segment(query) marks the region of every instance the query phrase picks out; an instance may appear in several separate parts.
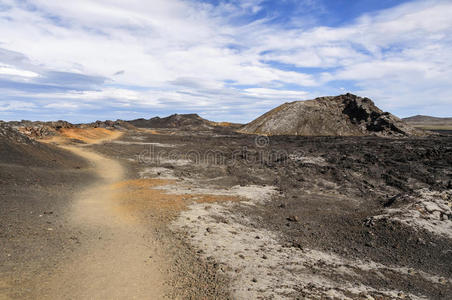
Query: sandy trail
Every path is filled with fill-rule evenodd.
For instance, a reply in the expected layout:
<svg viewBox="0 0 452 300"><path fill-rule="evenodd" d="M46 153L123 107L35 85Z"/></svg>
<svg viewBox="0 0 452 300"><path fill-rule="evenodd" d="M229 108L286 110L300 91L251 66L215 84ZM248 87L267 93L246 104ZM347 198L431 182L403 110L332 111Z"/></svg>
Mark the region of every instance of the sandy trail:
<svg viewBox="0 0 452 300"><path fill-rule="evenodd" d="M49 280L42 285L37 298L44 299L162 299L165 293L164 259L159 254L157 243L153 236L129 215L126 210L120 209L113 184L124 180L124 170L118 162L104 157L85 148L65 146L64 148L83 157L92 163L99 177L99 181L94 183L78 195L73 207L73 211L69 221L81 228L84 236L80 250L75 252L63 265L58 267Z"/></svg>

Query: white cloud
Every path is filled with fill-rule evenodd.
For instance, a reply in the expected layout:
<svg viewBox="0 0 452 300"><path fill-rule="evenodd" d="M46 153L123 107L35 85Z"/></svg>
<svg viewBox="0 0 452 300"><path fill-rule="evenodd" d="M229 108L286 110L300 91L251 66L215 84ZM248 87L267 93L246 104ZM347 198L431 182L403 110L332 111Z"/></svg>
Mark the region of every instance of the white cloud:
<svg viewBox="0 0 452 300"><path fill-rule="evenodd" d="M44 108L57 109L61 109L70 110L79 109L80 107L80 105L75 103L63 102L65 103L60 102L57 102L53 103L47 104L43 106Z"/></svg>
<svg viewBox="0 0 452 300"><path fill-rule="evenodd" d="M18 69L12 66L2 65L0 65L0 75L6 75L15 76L32 78L39 77L39 74L36 73L31 71L26 70Z"/></svg>
<svg viewBox="0 0 452 300"><path fill-rule="evenodd" d="M295 91L281 90L262 88L250 88L244 90L246 94L247 94L254 97L261 98L274 98L282 100L287 99L302 99L308 95L308 93L303 91Z"/></svg>
<svg viewBox="0 0 452 300"><path fill-rule="evenodd" d="M39 99L62 99L68 103L66 108L74 110L87 104L101 106L103 102L116 107L135 107L166 108L175 111L192 108L220 112L224 116L249 110L257 114L288 99L304 99L319 95L320 91L329 90L334 80L349 80L354 82L355 90L373 98L385 108L402 110L408 106L426 107L434 100L418 96L444 91L440 105L452 104L452 64L450 58L452 51L452 5L449 1L416 1L364 16L340 27L315 26L309 29L293 26L288 29L276 24L270 25L263 19L239 26L230 22L231 18L260 11L264 2L259 0L234 1L216 6L200 2L176 0L130 1L102 0L56 1L36 0L27 2L33 9L18 1L0 0L4 4L11 6L11 10L0 11L0 47L8 50L7 56L0 53L0 74L32 79L53 70L108 78L108 86L100 86L83 91L30 92L28 96ZM305 72L279 69L267 61L273 61L302 68L321 68L320 71ZM26 96L28 91L14 91L9 86L8 95ZM46 103L46 109L57 108L59 102ZM296 86L304 91L295 91L289 86Z"/></svg>
<svg viewBox="0 0 452 300"><path fill-rule="evenodd" d="M6 111L4 112L11 111L20 110L24 111L31 110L36 107L34 103L27 102L23 101L2 101L0 104L0 111Z"/></svg>

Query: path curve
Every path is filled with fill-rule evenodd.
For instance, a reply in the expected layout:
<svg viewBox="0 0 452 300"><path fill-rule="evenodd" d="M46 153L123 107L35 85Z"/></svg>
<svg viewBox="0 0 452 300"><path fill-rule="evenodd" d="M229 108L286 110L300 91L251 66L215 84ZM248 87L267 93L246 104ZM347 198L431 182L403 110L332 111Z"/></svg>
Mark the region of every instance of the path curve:
<svg viewBox="0 0 452 300"><path fill-rule="evenodd" d="M69 221L80 228L86 237L83 241L81 247L63 265L59 266L51 277L43 285L39 294L39 299L160 299L164 297L165 291L164 260L158 253L158 244L148 229L143 227L128 216L126 211L119 209L118 198L112 185L124 179L124 170L120 163L93 152L85 147L65 146L62 147L86 159L91 162L99 179L80 193L75 200Z"/></svg>

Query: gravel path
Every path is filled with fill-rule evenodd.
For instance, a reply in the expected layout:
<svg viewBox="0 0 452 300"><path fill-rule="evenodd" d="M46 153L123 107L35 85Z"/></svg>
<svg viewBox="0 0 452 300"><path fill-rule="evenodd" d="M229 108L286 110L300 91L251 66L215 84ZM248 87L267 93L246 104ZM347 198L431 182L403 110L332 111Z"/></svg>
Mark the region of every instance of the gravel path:
<svg viewBox="0 0 452 300"><path fill-rule="evenodd" d="M91 299L162 298L164 293L164 260L155 248L156 242L152 235L132 218L116 204L115 191L112 185L124 179L124 170L118 162L78 147L64 147L68 150L88 160L94 167L99 179L80 193L73 205L70 221L82 228L84 232L90 233L90 237L87 243L72 255L67 261L57 268L56 272L42 286L37 298L46 299Z"/></svg>

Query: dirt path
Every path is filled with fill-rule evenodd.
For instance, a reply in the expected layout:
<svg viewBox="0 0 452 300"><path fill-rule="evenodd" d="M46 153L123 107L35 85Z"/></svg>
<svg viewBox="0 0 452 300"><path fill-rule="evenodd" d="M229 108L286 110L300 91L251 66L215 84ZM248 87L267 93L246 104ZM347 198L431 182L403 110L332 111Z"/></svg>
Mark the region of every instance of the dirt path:
<svg viewBox="0 0 452 300"><path fill-rule="evenodd" d="M64 148L90 161L100 179L81 192L74 203L72 214L69 221L81 228L85 237L80 250L75 252L63 265L58 267L48 281L44 283L37 298L44 299L158 299L163 298L165 291L164 282L166 281L164 273L165 267L163 256L159 254L157 243L150 231L145 229L115 203L116 195L112 185L124 179L124 170L118 162L108 159L85 148L64 146Z"/></svg>

